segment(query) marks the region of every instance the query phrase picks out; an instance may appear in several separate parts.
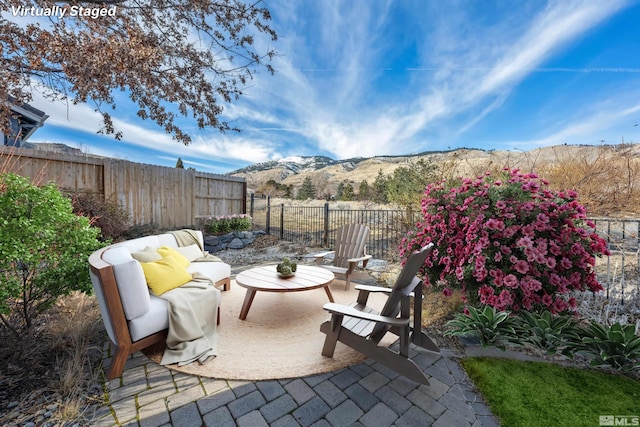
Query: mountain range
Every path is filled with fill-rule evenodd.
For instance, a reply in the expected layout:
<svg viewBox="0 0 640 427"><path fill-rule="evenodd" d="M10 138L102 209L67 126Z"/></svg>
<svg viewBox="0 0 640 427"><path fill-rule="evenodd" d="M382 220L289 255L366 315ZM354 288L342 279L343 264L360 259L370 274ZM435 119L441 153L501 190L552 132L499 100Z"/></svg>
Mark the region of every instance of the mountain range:
<svg viewBox="0 0 640 427"><path fill-rule="evenodd" d="M337 160L324 156L311 156L289 157L262 163L257 163L229 173L229 175L246 178L249 193L254 192L264 183L269 180L299 188L305 178L310 177L316 188L323 192L332 194L340 182L350 183L356 191L363 180L371 184L380 172L385 175L391 175L397 167L408 166L421 159L432 162L439 166L443 174L445 170L449 173L458 176L473 176L481 174L487 170L505 167L518 168L524 171L533 171L542 166L569 160L582 159L589 161L603 154L614 154L620 151L622 145L559 145L534 149L527 151L508 151L469 149L464 148L449 151L425 152L413 155L382 156ZM626 155L636 158L640 157L640 144L623 144Z"/></svg>

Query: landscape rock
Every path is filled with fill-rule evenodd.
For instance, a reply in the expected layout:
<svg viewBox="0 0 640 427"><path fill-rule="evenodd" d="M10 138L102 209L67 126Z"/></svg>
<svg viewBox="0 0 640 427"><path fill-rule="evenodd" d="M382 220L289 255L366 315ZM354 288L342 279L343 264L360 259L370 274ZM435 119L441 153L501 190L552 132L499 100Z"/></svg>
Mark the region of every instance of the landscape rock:
<svg viewBox="0 0 640 427"><path fill-rule="evenodd" d="M264 231L259 230L257 231L238 231L232 232L222 235L204 235L204 249L210 253L216 253L227 249L240 250L252 244L257 236L266 235Z"/></svg>

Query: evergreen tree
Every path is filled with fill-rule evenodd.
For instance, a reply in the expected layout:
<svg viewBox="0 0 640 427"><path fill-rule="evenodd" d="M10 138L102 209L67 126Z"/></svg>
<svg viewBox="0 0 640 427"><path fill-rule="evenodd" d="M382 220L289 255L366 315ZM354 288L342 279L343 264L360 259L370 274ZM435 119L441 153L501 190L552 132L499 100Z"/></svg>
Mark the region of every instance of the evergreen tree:
<svg viewBox="0 0 640 427"><path fill-rule="evenodd" d="M380 169L373 184L371 194L371 200L376 203L383 204L388 203L387 192L387 187L388 179L382 172Z"/></svg>
<svg viewBox="0 0 640 427"><path fill-rule="evenodd" d="M316 198L316 189L310 177L306 177L303 182L302 185L299 189L297 195L297 199L301 200L312 199Z"/></svg>
<svg viewBox="0 0 640 427"><path fill-rule="evenodd" d="M427 185L435 180L435 172L437 168L432 162L421 159L407 167L400 167L395 170L392 176L388 178L386 182L387 186L386 191L388 201L405 208L409 208L418 209Z"/></svg>
<svg viewBox="0 0 640 427"><path fill-rule="evenodd" d="M340 182L337 187L335 196L336 200L342 200L342 197L344 189L344 182Z"/></svg>
<svg viewBox="0 0 640 427"><path fill-rule="evenodd" d="M363 201L369 201L371 198L371 188L369 185L367 180L363 180L360 184L359 186L358 195L358 200Z"/></svg>
<svg viewBox="0 0 640 427"><path fill-rule="evenodd" d="M355 194L353 186L349 183L348 183L344 186L343 190L342 195L340 200L347 201L351 201L355 200Z"/></svg>

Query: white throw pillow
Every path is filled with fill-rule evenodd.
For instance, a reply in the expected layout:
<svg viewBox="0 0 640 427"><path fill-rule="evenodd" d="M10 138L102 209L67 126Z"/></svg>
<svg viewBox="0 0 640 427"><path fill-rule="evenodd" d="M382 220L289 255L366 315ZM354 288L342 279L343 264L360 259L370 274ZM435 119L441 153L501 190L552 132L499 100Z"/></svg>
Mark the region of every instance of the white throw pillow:
<svg viewBox="0 0 640 427"><path fill-rule="evenodd" d="M192 244L192 245L181 247L176 247L175 249L191 262L195 260L204 256L203 252L197 244Z"/></svg>

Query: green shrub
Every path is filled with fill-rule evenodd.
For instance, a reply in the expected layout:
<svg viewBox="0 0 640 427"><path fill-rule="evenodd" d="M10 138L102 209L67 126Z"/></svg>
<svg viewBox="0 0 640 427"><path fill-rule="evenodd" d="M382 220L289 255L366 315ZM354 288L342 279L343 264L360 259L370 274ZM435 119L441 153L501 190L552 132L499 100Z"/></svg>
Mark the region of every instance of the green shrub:
<svg viewBox="0 0 640 427"><path fill-rule="evenodd" d="M205 231L211 234L217 234L226 233L234 231L239 231L250 230L252 226L251 216L244 214L233 214L235 215L218 216L209 218L205 224Z"/></svg>
<svg viewBox="0 0 640 427"><path fill-rule="evenodd" d="M518 334L521 338L523 343L535 348L548 355L553 355L562 351L567 344L568 339L576 334L578 328L578 323L572 315L553 315L550 311L546 310L541 313L522 311L518 313L517 319L519 323L517 329Z"/></svg>
<svg viewBox="0 0 640 427"><path fill-rule="evenodd" d="M603 326L593 321L586 326L581 326L576 318L569 315L555 315L548 311L537 313L519 311L516 316L504 311L499 311L493 307L487 305L482 308L467 307L464 313L458 313L447 325L445 336L457 336L475 339L484 346L494 346L503 350L508 346L530 346L543 352L547 355L561 354L566 357L571 358L578 356L586 358L591 366L612 368L619 371L640 374L640 336L635 334L635 326L615 324L610 327Z"/></svg>
<svg viewBox="0 0 640 427"><path fill-rule="evenodd" d="M97 239L100 229L91 226L88 218L76 215L72 211L71 201L60 192L54 184L38 187L31 184L28 179L14 174L1 174L0 180L0 318L3 324L19 336L31 327L36 316L51 305L59 296L67 294L74 290L89 292L91 288L87 259L89 254L102 245Z"/></svg>
<svg viewBox="0 0 640 427"><path fill-rule="evenodd" d="M503 350L509 343L520 344L516 331L517 323L515 319L511 317L509 312L503 311L499 311L493 307L487 305L481 309L473 307L467 307L464 313L457 313L452 321L447 322L447 330L444 335L447 336L456 336L467 337L478 340L484 346L494 346Z"/></svg>
<svg viewBox="0 0 640 427"><path fill-rule="evenodd" d="M640 336L635 335L635 325L623 325L616 323L609 327L591 321L589 325L580 329L574 339L568 342L567 352L588 358L591 366L602 367L610 367L620 371L640 373Z"/></svg>

